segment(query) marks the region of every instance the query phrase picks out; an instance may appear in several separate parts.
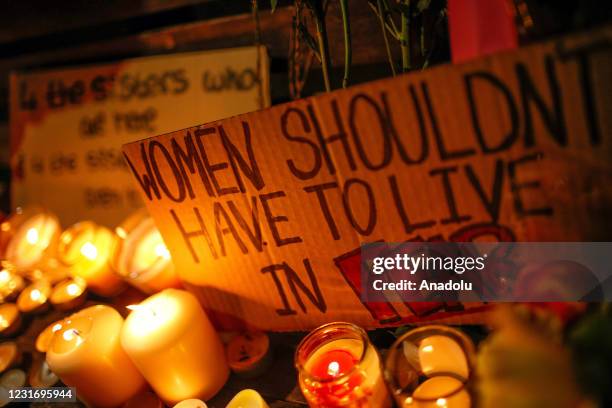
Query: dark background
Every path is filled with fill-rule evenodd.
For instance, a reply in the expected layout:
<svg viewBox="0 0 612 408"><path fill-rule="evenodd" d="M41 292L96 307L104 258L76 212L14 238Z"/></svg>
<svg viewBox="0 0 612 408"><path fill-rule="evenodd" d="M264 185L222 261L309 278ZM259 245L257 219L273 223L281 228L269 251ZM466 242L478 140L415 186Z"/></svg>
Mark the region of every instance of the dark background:
<svg viewBox="0 0 612 408"><path fill-rule="evenodd" d="M73 65L107 62L129 57L250 45L255 42L255 27L250 0L5 0L0 5L0 211L9 212L9 178L8 76L10 71L40 68L54 68ZM508 0L516 10L521 44L566 32L595 26L611 20L612 8L607 0L560 1L556 0ZM391 75L377 18L365 0L350 0L353 50L352 84ZM288 83L289 48L292 29L293 1L279 0L278 10L271 14L269 0L259 0L261 40L268 48L271 58L271 88L273 105L290 99ZM429 33L426 40L432 51L430 65L448 62L450 58L445 18L439 25L439 15L446 5L446 0L431 0L430 6L421 18ZM330 0L327 16L334 84L340 85L344 52L341 17L337 0ZM310 95L323 89L321 74L315 61L302 95ZM526 11L532 22L526 25L518 10ZM394 51L399 52L399 45L393 44Z"/></svg>

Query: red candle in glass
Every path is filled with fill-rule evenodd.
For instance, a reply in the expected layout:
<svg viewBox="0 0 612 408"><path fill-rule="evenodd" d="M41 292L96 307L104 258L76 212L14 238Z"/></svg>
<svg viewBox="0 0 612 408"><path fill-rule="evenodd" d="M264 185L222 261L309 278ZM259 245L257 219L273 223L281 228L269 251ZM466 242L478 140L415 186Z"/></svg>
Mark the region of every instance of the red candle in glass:
<svg viewBox="0 0 612 408"><path fill-rule="evenodd" d="M342 408L351 408L355 407L366 408L379 408L389 406L388 396L381 372L379 357L363 330L348 323L333 323L321 327L314 331L301 342L296 352L296 366L299 372L299 385L308 402L310 407Z"/></svg>

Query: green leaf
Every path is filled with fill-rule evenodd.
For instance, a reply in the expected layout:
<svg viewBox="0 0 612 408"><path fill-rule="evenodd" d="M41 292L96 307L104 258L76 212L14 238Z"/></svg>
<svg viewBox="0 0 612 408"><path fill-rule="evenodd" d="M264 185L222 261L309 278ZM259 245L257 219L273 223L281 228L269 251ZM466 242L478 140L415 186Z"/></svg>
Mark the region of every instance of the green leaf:
<svg viewBox="0 0 612 408"><path fill-rule="evenodd" d="M278 4L278 0L270 0L271 12L273 13L276 9Z"/></svg>

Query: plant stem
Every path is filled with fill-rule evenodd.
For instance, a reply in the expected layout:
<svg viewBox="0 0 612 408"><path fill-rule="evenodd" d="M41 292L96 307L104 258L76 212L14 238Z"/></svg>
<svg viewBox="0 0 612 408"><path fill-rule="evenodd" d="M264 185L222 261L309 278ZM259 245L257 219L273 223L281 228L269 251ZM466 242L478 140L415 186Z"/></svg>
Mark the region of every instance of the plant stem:
<svg viewBox="0 0 612 408"><path fill-rule="evenodd" d="M264 103L263 87L261 63L261 31L259 17L258 0L251 0L252 12L253 18L255 25L255 43L257 47L257 57L256 64L258 87L258 104L261 109L263 109L265 104Z"/></svg>
<svg viewBox="0 0 612 408"><path fill-rule="evenodd" d="M385 23L385 19L386 13L383 8L382 0L377 0L378 15L383 36L385 44L388 59L391 69L393 77L396 75L395 65L393 59L388 38L387 36L387 32Z"/></svg>
<svg viewBox="0 0 612 408"><path fill-rule="evenodd" d="M390 34L397 40L399 40L399 35L393 19L387 19L389 20L385 21L385 26L389 34ZM368 1L367 4L373 11L378 18L379 16L378 8Z"/></svg>
<svg viewBox="0 0 612 408"><path fill-rule="evenodd" d="M331 92L330 69L330 62L329 49L325 17L325 13L321 1L318 1L316 8L314 11L315 22L317 33L317 42L319 47L319 51L321 59L321 65L325 87L327 92Z"/></svg>
<svg viewBox="0 0 612 408"><path fill-rule="evenodd" d="M409 16L407 12L401 12L401 29L400 42L402 57L402 72L408 72L411 68L409 38ZM403 2L408 8L410 5L410 0L403 0Z"/></svg>
<svg viewBox="0 0 612 408"><path fill-rule="evenodd" d="M352 58L352 49L351 38L350 25L348 4L348 0L340 0L340 4L341 8L343 24L344 38L345 54L344 59L344 74L342 83L342 87L345 88L348 86L349 77Z"/></svg>

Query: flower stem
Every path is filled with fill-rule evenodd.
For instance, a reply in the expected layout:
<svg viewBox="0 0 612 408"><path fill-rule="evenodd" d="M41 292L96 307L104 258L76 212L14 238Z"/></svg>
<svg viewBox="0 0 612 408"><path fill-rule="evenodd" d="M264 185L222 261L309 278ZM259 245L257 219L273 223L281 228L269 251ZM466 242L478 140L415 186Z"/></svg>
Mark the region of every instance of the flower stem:
<svg viewBox="0 0 612 408"><path fill-rule="evenodd" d="M390 47L389 41L387 35L385 20L386 12L383 8L383 4L382 0L377 0L378 15L383 36L385 44L386 51L393 77L396 75L396 71L394 62Z"/></svg>
<svg viewBox="0 0 612 408"><path fill-rule="evenodd" d="M348 0L340 0L340 3L342 15L344 36L344 45L345 49L344 64L344 74L342 84L343 88L346 88L348 85L351 63L352 59L352 49L351 38L350 25L348 4Z"/></svg>
<svg viewBox="0 0 612 408"><path fill-rule="evenodd" d="M317 40L321 61L324 82L327 93L331 91L330 70L330 62L329 49L326 24L325 19L325 14L321 2L320 1L314 13L317 34Z"/></svg>
<svg viewBox="0 0 612 408"><path fill-rule="evenodd" d="M409 13L405 10L401 15L401 29L400 42L402 57L402 72L408 72L411 68L409 40ZM408 8L410 5L410 0L403 0L403 2Z"/></svg>

